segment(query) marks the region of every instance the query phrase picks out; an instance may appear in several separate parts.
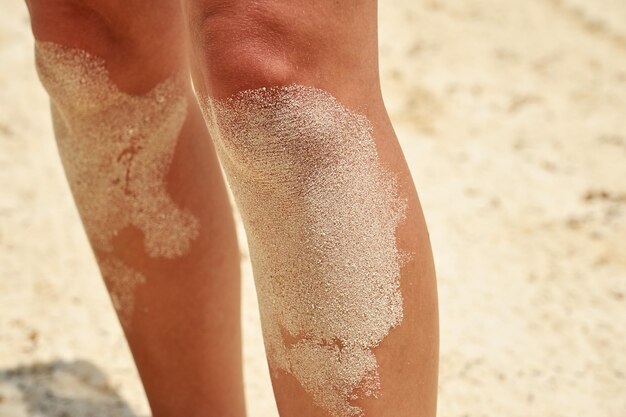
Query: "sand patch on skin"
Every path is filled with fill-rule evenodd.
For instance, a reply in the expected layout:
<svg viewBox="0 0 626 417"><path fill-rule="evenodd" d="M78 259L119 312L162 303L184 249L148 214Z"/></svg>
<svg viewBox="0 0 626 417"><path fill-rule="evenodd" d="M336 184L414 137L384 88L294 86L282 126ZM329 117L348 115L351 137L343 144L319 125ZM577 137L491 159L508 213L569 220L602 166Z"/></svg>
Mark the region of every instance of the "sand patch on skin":
<svg viewBox="0 0 626 417"><path fill-rule="evenodd" d="M132 225L144 232L146 253L153 257L175 258L186 253L198 233L198 221L191 213L176 206L167 192L165 178L172 160L178 136L186 118L187 108L183 74L178 74L162 82L144 96L133 96L120 91L108 77L103 61L81 50L71 49L49 42L37 42L36 47L36 59L39 76L51 97L59 151L63 159L65 170L91 241L96 249L108 252L112 250L112 240L120 230Z"/></svg>
<svg viewBox="0 0 626 417"><path fill-rule="evenodd" d="M53 121L58 147L69 183L93 248L97 251L109 253L113 250L112 240L122 230L132 225L143 232L145 249L148 256L172 259L184 255L198 234L198 221L189 211L179 208L168 194L165 178L173 157L178 137L187 115L187 101L185 93L185 76L176 74L162 82L145 95L136 96L121 92L109 78L104 61L83 51L48 42L36 42L36 61L39 77L50 96ZM129 325L134 303L133 294L136 286L146 282L146 278L119 260L110 257L101 265L102 273L111 283L111 297L123 325Z"/></svg>
<svg viewBox="0 0 626 417"><path fill-rule="evenodd" d="M132 315L134 308L134 290L138 285L146 283L146 279L144 275L136 271L117 259L113 258L101 262L100 267L103 277L111 283L109 288L112 303L118 314L121 323L125 328L131 323Z"/></svg>
<svg viewBox="0 0 626 417"><path fill-rule="evenodd" d="M325 91L304 86L292 85L243 92L223 101L204 100L205 114L245 224L258 293L266 347L271 367L293 374L317 404L335 416L361 416L364 411L350 403L361 396L376 396L381 388L373 348L382 342L389 330L401 322L403 315L402 300L399 285L402 257L396 246L395 230L404 217L405 203L398 197L394 178L380 166L370 123L364 116L352 113Z"/></svg>

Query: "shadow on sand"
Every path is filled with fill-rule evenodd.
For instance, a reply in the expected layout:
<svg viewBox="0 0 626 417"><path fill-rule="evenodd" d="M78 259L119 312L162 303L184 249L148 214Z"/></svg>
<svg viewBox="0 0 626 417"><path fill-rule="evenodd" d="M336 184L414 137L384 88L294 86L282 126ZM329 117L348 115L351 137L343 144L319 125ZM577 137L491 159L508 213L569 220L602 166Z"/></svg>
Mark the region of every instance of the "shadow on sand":
<svg viewBox="0 0 626 417"><path fill-rule="evenodd" d="M0 417L138 417L110 385L104 373L91 363L84 361L67 362L61 361L55 361L48 363L23 366L10 369L0 369Z"/></svg>

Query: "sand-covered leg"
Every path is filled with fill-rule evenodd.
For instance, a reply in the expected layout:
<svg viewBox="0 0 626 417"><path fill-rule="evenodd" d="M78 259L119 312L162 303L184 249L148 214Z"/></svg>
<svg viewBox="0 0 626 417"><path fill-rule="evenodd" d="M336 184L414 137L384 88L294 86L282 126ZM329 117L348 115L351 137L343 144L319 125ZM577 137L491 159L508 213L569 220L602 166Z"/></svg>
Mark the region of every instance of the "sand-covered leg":
<svg viewBox="0 0 626 417"><path fill-rule="evenodd" d="M383 104L378 81L375 1L348 2L264 1L251 3L243 1L185 0L185 10L193 46L192 53L194 84L202 110L244 221L259 300L265 343L279 410L282 417L425 417L434 415L436 403L438 338L436 285L428 235L412 180Z"/></svg>
<svg viewBox="0 0 626 417"><path fill-rule="evenodd" d="M176 1L138 2L122 3L102 1L82 2L33 0L29 4L36 43L35 52L38 74L49 95L58 148L72 193L142 378L155 417L225 415L243 417L239 311L239 260L231 212L214 150L191 90L184 57L179 7Z"/></svg>

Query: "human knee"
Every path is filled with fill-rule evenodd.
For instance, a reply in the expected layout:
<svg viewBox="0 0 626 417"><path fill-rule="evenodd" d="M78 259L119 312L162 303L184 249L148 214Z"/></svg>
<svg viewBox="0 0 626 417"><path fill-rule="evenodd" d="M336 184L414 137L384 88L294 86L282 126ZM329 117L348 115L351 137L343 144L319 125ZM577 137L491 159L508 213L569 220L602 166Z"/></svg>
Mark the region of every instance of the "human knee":
<svg viewBox="0 0 626 417"><path fill-rule="evenodd" d="M78 2L69 0L28 0L32 31L37 42L50 42L70 49L83 51L104 63L109 76L120 89L132 94L141 94L148 91L183 65L183 48L178 47L181 39L182 21L176 2L171 0L157 0L153 2L138 2L112 3L107 0L90 0Z"/></svg>
<svg viewBox="0 0 626 417"><path fill-rule="evenodd" d="M36 40L42 42L51 42L69 47L89 51L97 56L107 57L113 49L113 45L116 41L115 30L103 15L90 5L66 0L27 0L29 10L32 30Z"/></svg>
<svg viewBox="0 0 626 417"><path fill-rule="evenodd" d="M301 21L287 5L274 1L260 1L251 6L243 5L241 1L223 2L212 1L210 6L197 13L200 17L196 18L188 15L194 59L195 73L194 81L202 92L217 98L223 98L244 90L250 90L264 87L285 85L298 82L304 83L312 75L316 62L317 30L310 25Z"/></svg>

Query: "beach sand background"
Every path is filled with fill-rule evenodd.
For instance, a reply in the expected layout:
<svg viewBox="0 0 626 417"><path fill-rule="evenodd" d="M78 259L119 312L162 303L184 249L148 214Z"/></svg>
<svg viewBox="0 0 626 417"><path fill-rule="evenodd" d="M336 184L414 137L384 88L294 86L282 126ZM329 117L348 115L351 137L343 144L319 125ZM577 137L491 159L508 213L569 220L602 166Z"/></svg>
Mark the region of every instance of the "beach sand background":
<svg viewBox="0 0 626 417"><path fill-rule="evenodd" d="M626 417L626 2L622 0L463 0L398 0L380 4L381 64L385 97L421 197L432 239L439 279L441 326L440 417L527 416L555 417ZM54 144L46 95L37 80L33 63L33 43L24 2L4 0L0 6L0 417L102 416L143 417L149 413L138 378L73 205ZM245 379L250 417L276 417L260 331L251 270L242 237Z"/></svg>

